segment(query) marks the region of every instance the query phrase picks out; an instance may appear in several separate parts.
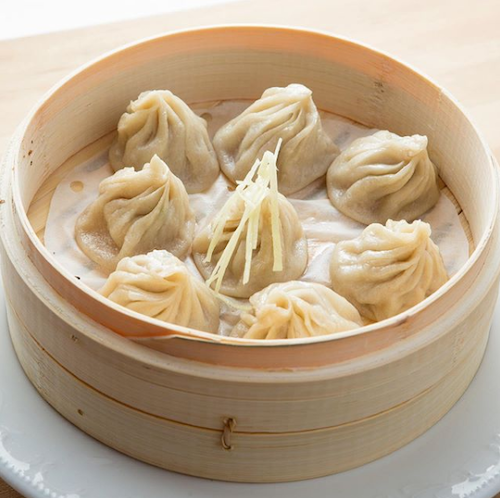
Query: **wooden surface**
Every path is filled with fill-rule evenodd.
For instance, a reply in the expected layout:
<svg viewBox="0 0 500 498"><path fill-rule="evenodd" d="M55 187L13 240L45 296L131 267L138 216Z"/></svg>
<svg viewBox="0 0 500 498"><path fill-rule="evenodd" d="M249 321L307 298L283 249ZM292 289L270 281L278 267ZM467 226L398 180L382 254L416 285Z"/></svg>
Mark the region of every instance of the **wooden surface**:
<svg viewBox="0 0 500 498"><path fill-rule="evenodd" d="M376 2L343 0L313 0L306 2L252 0L174 14L16 40L0 42L0 94L2 98L2 119L0 123L0 149L4 148L13 129L44 91L73 69L106 51L133 40L170 30L202 25L229 23L267 23L296 25L329 31L365 42L404 60L431 76L460 99L484 133L495 153L500 157L500 126L497 117L500 113L500 93L497 88L500 74L500 33L498 26L500 7L498 0L484 0L477 2L466 0L442 0L435 2L428 0L380 0Z"/></svg>
<svg viewBox="0 0 500 498"><path fill-rule="evenodd" d="M406 61L431 76L461 100L488 140L495 154L500 157L500 140L498 118L500 107L500 93L498 89L498 77L500 73L500 33L497 26L500 4L497 0L486 0L479 2L443 0L436 2L417 0L381 0L377 2L352 2L348 0L319 0L308 2L290 2L286 0L277 0L271 4L263 0L254 0L239 3L127 22L35 37L12 41L0 42L1 89L3 118L0 122L0 149L3 150L13 129L44 91L77 66L121 44L168 30L209 24L254 22L297 25L330 31L370 44ZM20 496L5 490L0 484L0 497Z"/></svg>
<svg viewBox="0 0 500 498"><path fill-rule="evenodd" d="M0 480L0 498L23 498L22 496L4 482L4 481Z"/></svg>

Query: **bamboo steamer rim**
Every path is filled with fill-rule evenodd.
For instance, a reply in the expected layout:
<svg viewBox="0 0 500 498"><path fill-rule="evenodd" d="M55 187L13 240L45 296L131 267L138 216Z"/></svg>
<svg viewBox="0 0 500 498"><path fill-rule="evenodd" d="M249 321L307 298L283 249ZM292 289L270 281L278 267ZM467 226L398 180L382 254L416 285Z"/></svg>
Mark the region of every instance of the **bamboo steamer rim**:
<svg viewBox="0 0 500 498"><path fill-rule="evenodd" d="M77 76L81 76L91 67L96 68L100 65L106 65L110 57L143 48L160 40L185 36L193 33L222 31L276 33L300 34L321 39L332 39L357 49L361 49L401 66L445 96L457 108L470 124L490 158L489 165L493 177L497 178L494 188L494 197L488 225L481 238L475 245L475 249L461 269L454 275L439 289L417 305L398 315L370 325L336 334L297 339L259 340L226 337L200 331L154 319L120 306L104 297L87 286L77 285L73 277L49 252L37 236L30 223L23 205L19 185L17 168L13 167L12 184L12 199L22 227L30 241L44 260L72 286L77 286L91 298L121 314L160 328L165 328L166 336L155 336L159 339L178 338L200 342L257 348L274 346L289 347L333 341L369 333L384 327L389 327L405 322L422 311L458 284L480 257L490 239L497 221L500 199L497 164L485 139L458 101L445 89L413 67L386 53L363 43L357 42L343 36L333 35L323 31L275 25L255 24L230 24L178 30L136 41L110 51L75 70L48 91L35 105L16 131L15 137L21 138L43 104L53 98L57 98L56 93ZM21 151L13 141L10 153L14 156L15 166L21 159ZM7 197L6 186L8 182L2 181L3 198ZM495 267L494 274L498 273L499 269ZM6 167L3 176L8 175Z"/></svg>

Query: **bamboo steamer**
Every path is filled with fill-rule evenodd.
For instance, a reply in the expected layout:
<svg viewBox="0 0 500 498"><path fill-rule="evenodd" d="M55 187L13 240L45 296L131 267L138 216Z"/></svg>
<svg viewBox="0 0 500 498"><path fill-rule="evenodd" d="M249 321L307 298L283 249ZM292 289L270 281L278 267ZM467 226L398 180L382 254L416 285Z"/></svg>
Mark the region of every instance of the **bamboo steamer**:
<svg viewBox="0 0 500 498"><path fill-rule="evenodd" d="M306 479L356 467L399 448L431 427L452 407L470 383L482 359L498 292L500 257L498 218L499 190L497 166L485 142L451 96L417 72L386 55L344 39L305 30L256 26L226 26L178 32L146 40L113 52L77 71L50 92L36 107L17 130L3 164L1 176L0 233L10 332L20 363L39 392L62 415L89 434L120 451L160 467L203 477L242 482L271 482ZM60 266L43 246L43 233L51 195L63 175L97 150L106 149L127 102L146 89L168 88L189 103L241 98L257 99L265 88L299 82L312 88L317 106L372 127L404 134L420 133L429 136L430 150L470 237L471 255L465 266L436 293L412 309L389 320L335 336L289 341L252 341L220 337L160 322L121 308L87 288Z"/></svg>

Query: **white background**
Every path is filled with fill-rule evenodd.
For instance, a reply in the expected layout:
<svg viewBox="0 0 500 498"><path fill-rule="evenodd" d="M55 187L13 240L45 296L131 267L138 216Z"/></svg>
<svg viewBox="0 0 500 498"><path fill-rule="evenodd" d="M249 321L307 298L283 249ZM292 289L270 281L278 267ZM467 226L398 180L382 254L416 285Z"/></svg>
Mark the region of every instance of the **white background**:
<svg viewBox="0 0 500 498"><path fill-rule="evenodd" d="M228 2L237 0L123 0L118 1L94 0L85 0L78 2L67 0L48 0L44 1L24 0L2 0L0 10L0 39L8 39L99 24L141 17Z"/></svg>

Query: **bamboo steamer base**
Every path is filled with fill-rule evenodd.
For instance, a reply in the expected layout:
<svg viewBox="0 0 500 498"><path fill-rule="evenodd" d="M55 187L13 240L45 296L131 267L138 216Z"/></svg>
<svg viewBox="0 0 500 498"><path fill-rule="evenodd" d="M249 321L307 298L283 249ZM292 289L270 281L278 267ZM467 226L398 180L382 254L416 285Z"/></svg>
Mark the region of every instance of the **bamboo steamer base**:
<svg viewBox="0 0 500 498"><path fill-rule="evenodd" d="M470 354L449 374L438 383L414 398L388 411L359 421L321 430L275 434L244 433L235 431L227 442L232 446L231 450L224 449L220 442L224 432L174 422L150 415L119 403L82 382L56 362L32 337L9 306L8 319L13 344L23 369L40 394L62 415L85 432L119 451L154 465L189 475L238 482L270 482L291 481L324 476L354 468L390 453L416 438L440 420L464 393L475 374L483 356L488 339L489 323L483 330ZM146 440L151 443L146 447L141 443Z"/></svg>
<svg viewBox="0 0 500 498"><path fill-rule="evenodd" d="M20 127L7 154L0 180L0 246L11 336L23 369L43 397L61 414L84 431L119 451L163 468L197 476L240 482L276 482L312 478L356 467L403 446L437 422L461 396L477 370L485 348L498 290L500 263L498 171L489 149L455 101L441 88L392 58L355 43L323 34L285 28L245 26L204 29L161 36L110 54L71 76L42 101ZM443 191L455 204L470 243L471 256L461 270L428 299L396 317L343 334L290 341L253 341L220 337L159 322L123 309L87 288L57 263L42 243L49 200L61 177L91 153L105 148L128 101L147 88L169 88L189 103L258 97L265 88L299 81L313 88L317 106L373 128L387 129L403 135L418 133L429 136L430 153L439 167ZM126 336L149 341L159 352L129 340Z"/></svg>

